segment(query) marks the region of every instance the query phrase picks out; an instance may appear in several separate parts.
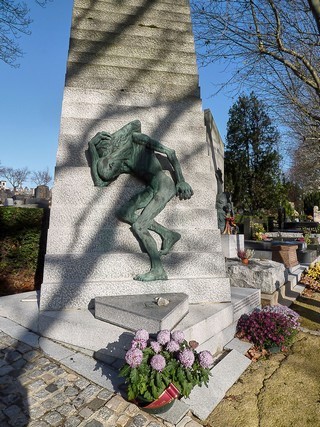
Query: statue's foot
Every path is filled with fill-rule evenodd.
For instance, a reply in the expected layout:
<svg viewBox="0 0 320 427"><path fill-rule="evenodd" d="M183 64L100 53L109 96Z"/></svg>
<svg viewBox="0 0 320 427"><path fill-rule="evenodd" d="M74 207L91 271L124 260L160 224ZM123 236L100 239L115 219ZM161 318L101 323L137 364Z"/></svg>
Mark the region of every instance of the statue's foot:
<svg viewBox="0 0 320 427"><path fill-rule="evenodd" d="M159 254L161 255L167 255L174 245L174 244L180 240L181 236L179 233L175 232L172 231L172 232L163 238L161 251L160 249Z"/></svg>
<svg viewBox="0 0 320 427"><path fill-rule="evenodd" d="M168 278L167 274L166 273L163 269L152 269L147 273L135 275L134 280L143 281L148 281L163 280L167 280Z"/></svg>

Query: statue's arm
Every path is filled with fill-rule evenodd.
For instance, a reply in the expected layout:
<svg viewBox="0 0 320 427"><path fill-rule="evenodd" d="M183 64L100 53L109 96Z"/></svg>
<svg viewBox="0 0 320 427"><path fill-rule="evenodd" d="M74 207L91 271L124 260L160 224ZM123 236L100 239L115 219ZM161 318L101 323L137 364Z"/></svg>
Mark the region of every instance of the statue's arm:
<svg viewBox="0 0 320 427"><path fill-rule="evenodd" d="M175 150L169 148L157 141L144 134L133 132L133 141L140 144L145 146L155 151L166 155L172 166L175 172L177 182L176 183L177 196L181 199L189 199L193 195L193 191L190 185L186 183L182 172L181 166L176 155Z"/></svg>
<svg viewBox="0 0 320 427"><path fill-rule="evenodd" d="M100 177L98 173L98 162L100 158L97 151L97 147L103 139L107 139L106 138L102 138L102 133L98 133L88 142L90 157L91 155L91 172L93 180L95 186L102 187L109 185L111 183L108 181L103 181Z"/></svg>

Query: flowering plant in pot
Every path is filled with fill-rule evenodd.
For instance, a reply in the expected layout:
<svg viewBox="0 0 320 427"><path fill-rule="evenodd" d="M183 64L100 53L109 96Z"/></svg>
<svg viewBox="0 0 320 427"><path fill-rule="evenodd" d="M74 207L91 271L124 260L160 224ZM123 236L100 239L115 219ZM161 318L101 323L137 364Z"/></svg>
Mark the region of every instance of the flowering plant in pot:
<svg viewBox="0 0 320 427"><path fill-rule="evenodd" d="M237 254L238 256L241 260L244 263L248 263L248 260L252 258L254 254L254 250L248 249L244 250L238 250ZM247 259L247 262L246 261Z"/></svg>
<svg viewBox="0 0 320 427"><path fill-rule="evenodd" d="M299 320L299 316L295 311L285 306L278 305L274 306L267 306L262 309L256 309L250 315L244 314L238 319L236 334L238 338L247 340L255 345L260 350L265 349L272 352L272 350L276 348L282 350L290 344L297 333L300 325Z"/></svg>
<svg viewBox="0 0 320 427"><path fill-rule="evenodd" d="M194 341L186 342L183 331L175 331L171 333L169 330L161 330L153 340L146 330L141 329L137 331L131 344L131 348L126 353L125 358L126 362L118 374L126 379L128 400L143 400L147 404L154 401L160 397L168 387L175 390L174 397L181 396L188 397L192 390L197 385L208 384L210 373L210 369L213 364L213 357L211 353L205 350L198 353L195 349L199 344Z"/></svg>

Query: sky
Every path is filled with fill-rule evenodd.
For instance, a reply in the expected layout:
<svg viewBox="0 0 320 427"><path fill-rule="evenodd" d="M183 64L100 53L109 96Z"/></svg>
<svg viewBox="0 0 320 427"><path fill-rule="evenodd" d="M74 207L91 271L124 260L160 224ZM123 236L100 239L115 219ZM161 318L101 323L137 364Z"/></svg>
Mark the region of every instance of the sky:
<svg viewBox="0 0 320 427"><path fill-rule="evenodd" d="M34 0L26 0L33 22L30 27L32 35L22 35L18 40L20 46L24 52L24 56L19 60L20 68L12 68L0 60L0 121L1 137L0 162L1 166L11 167L15 169L27 167L31 171L42 171L47 168L53 177L58 143L61 110L69 40L73 0L55 0L43 8L37 5ZM211 65L210 67L199 68L199 75L203 110L210 107L223 141L225 136L229 109L235 101L225 95L211 96L216 90L215 83L221 82L226 78L224 66ZM24 183L30 187L35 187L31 180Z"/></svg>

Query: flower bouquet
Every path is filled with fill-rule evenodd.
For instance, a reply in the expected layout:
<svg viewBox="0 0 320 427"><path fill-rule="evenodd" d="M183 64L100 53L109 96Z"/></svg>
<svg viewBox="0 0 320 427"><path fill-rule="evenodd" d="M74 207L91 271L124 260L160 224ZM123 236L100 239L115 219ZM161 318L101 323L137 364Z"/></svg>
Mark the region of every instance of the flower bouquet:
<svg viewBox="0 0 320 427"><path fill-rule="evenodd" d="M213 364L213 355L208 351L202 351L199 353L194 349L199 345L194 341L186 342L183 331L175 331L171 333L169 330L160 330L154 340L150 338L149 333L145 330L141 329L137 331L131 344L131 348L127 351L125 357L126 363L121 369L119 375L126 379L128 400L142 399L146 402L152 402L156 399L169 387L173 385L181 396L188 397L194 386L208 385L210 370Z"/></svg>
<svg viewBox="0 0 320 427"><path fill-rule="evenodd" d="M254 239L259 241L263 240L263 237L262 237L265 232L264 226L262 224L258 223L253 223L252 226L252 231L253 237Z"/></svg>
<svg viewBox="0 0 320 427"><path fill-rule="evenodd" d="M288 346L292 341L297 332L300 325L299 320L299 316L295 311L285 306L278 305L274 306L267 306L262 309L256 309L249 315L245 314L240 317L237 325L236 336L241 339L245 339L254 344L260 350L265 349L271 352L273 348L278 348L281 350Z"/></svg>

